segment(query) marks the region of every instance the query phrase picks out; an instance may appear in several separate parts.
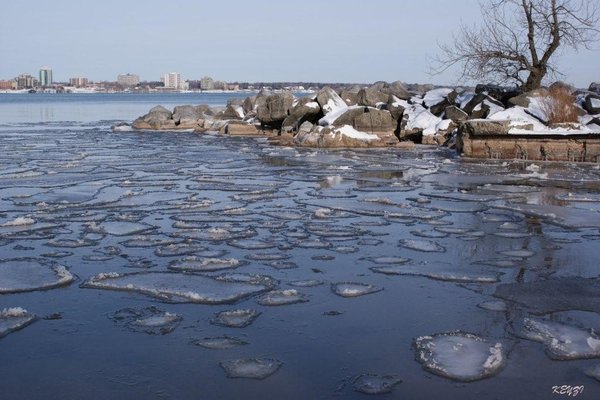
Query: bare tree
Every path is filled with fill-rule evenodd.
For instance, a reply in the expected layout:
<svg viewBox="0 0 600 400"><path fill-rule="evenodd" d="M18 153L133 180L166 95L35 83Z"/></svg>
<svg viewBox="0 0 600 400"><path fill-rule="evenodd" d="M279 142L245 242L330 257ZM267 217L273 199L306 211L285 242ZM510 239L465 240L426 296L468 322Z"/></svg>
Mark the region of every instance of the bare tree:
<svg viewBox="0 0 600 400"><path fill-rule="evenodd" d="M455 65L462 65L462 77L477 80L485 79L500 84L514 84L525 90L532 90L540 87L545 76L550 75L555 77L560 75L555 63L557 51L563 45L576 50L580 48L590 49L598 37L599 6L600 0L491 0L480 3L483 24L476 26L461 25L451 44L440 45L441 53L434 61L433 72L440 73Z"/></svg>

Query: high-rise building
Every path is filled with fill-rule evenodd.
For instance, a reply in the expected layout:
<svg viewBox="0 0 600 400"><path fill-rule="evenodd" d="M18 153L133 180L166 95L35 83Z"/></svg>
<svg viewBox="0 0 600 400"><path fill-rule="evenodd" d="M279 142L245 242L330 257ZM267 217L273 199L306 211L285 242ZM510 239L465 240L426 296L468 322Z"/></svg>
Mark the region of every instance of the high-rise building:
<svg viewBox="0 0 600 400"><path fill-rule="evenodd" d="M86 87L88 83L88 79L84 77L75 77L69 79L69 85L72 86L80 88L85 87Z"/></svg>
<svg viewBox="0 0 600 400"><path fill-rule="evenodd" d="M38 81L32 76L28 74L22 74L17 77L17 88L20 89L28 89L33 88L38 86Z"/></svg>
<svg viewBox="0 0 600 400"><path fill-rule="evenodd" d="M206 76L201 79L201 81L200 86L201 90L213 90L214 88L214 80L210 77Z"/></svg>
<svg viewBox="0 0 600 400"><path fill-rule="evenodd" d="M118 75L117 79L117 83L122 86L126 87L139 85L140 81L139 75L135 74L131 74L127 73L128 74L124 74Z"/></svg>
<svg viewBox="0 0 600 400"><path fill-rule="evenodd" d="M45 87L51 86L53 82L52 70L50 67L44 66L46 67L41 67L39 73L39 80L40 86Z"/></svg>
<svg viewBox="0 0 600 400"><path fill-rule="evenodd" d="M171 72L164 75L163 78L164 87L166 88L177 89L182 89L183 87L183 81L181 80L181 76L180 74L175 72Z"/></svg>

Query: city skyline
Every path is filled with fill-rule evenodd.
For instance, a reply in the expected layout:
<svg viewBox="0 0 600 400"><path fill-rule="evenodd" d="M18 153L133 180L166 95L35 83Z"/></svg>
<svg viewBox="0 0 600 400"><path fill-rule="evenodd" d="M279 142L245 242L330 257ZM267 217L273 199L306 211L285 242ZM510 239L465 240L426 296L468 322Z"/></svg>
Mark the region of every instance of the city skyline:
<svg viewBox="0 0 600 400"><path fill-rule="evenodd" d="M232 1L225 10L222 4L177 0L171 3L172 9L184 11L171 16L160 12L163 4L155 0L122 3L112 0L86 5L86 14L81 14L72 0L57 0L51 3L34 0L28 10L28 24L18 18L8 18L0 27L0 44L7 54L0 66L0 77L7 80L27 71L34 71L44 64L53 66L56 81L66 82L72 76L85 76L94 81L112 80L119 74L134 72L144 80L158 80L167 71L178 71L186 80L209 75L228 81L258 82L263 81L365 82L402 80L409 83L459 84L468 85L474 82L459 82L456 68L435 76L428 75L429 60L438 53L438 44L449 40L458 28L460 21L478 21L480 17L477 0L465 0L450 3L440 0L423 0L419 2L391 2L377 1L367 4L354 0L344 2L343 7L337 2L322 2L307 0L301 4L273 4L265 0L250 2ZM568 82L583 88L599 78L591 66L600 61L599 49L575 53L565 48L558 63ZM6 15L19 15L19 4L9 3L2 8Z"/></svg>

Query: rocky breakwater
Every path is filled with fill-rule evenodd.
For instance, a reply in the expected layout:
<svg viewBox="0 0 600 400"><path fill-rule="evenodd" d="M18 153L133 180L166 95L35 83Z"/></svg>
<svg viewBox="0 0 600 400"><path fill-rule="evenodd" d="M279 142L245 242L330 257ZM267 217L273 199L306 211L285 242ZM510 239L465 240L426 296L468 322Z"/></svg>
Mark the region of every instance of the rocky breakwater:
<svg viewBox="0 0 600 400"><path fill-rule="evenodd" d="M465 120L460 123L457 134L456 149L465 156L476 158L513 159L582 162L600 162L600 97L591 90L574 90L561 83L556 83L549 87L518 94L501 88L490 86L479 86L480 93L475 96L485 96L495 100L485 116ZM568 117L569 122L556 122L557 117ZM562 88L561 95L557 96L556 88Z"/></svg>

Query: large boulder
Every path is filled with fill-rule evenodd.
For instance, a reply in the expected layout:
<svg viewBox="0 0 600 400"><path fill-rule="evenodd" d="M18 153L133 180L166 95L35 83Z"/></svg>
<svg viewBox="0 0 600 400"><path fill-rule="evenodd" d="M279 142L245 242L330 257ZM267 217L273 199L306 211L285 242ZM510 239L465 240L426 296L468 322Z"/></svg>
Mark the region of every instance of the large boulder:
<svg viewBox="0 0 600 400"><path fill-rule="evenodd" d="M218 114L217 117L221 119L232 120L242 120L245 116L245 112L243 106L243 100L239 99L229 99L226 106L225 110Z"/></svg>
<svg viewBox="0 0 600 400"><path fill-rule="evenodd" d="M294 144L298 146L305 147L336 148L355 148L384 147L393 146L398 144L398 139L393 135L378 135L359 131L348 125L338 127L328 127L314 126L309 132L303 131L299 132L294 138Z"/></svg>
<svg viewBox="0 0 600 400"><path fill-rule="evenodd" d="M591 83L588 90L595 93L600 94L600 82L595 82Z"/></svg>
<svg viewBox="0 0 600 400"><path fill-rule="evenodd" d="M446 119L449 119L456 123L460 122L465 121L469 118L469 116L466 112L459 108L455 106L449 106L445 108L444 114Z"/></svg>
<svg viewBox="0 0 600 400"><path fill-rule="evenodd" d="M380 90L382 92L391 95L395 96L402 100L409 100L412 96L402 82L396 81L389 84L386 83Z"/></svg>
<svg viewBox="0 0 600 400"><path fill-rule="evenodd" d="M254 96L250 96L244 99L242 106L243 106L244 113L247 114L253 111L257 111L255 109L255 105L257 97L256 95Z"/></svg>
<svg viewBox="0 0 600 400"><path fill-rule="evenodd" d="M322 110L324 115L344 109L348 107L344 100L330 87L326 86L317 92L316 99Z"/></svg>
<svg viewBox="0 0 600 400"><path fill-rule="evenodd" d="M457 97L457 93L453 89L447 88L439 88L427 92L423 98L423 105L428 108L431 113L439 117L443 114L445 110L448 106L455 105Z"/></svg>
<svg viewBox="0 0 600 400"><path fill-rule="evenodd" d="M395 121L400 121L405 110L408 105L405 101L400 99L394 95L390 94L387 103L387 109L390 113L392 117Z"/></svg>
<svg viewBox="0 0 600 400"><path fill-rule="evenodd" d="M313 98L307 97L299 100L289 112L289 114L282 123L281 132L292 132L297 131L300 125L307 121L315 124L322 115L321 110L319 105Z"/></svg>
<svg viewBox="0 0 600 400"><path fill-rule="evenodd" d="M508 135L511 128L511 120L470 120L460 124L459 133L463 135L476 136L485 136Z"/></svg>
<svg viewBox="0 0 600 400"><path fill-rule="evenodd" d="M363 88L358 92L357 97L358 104L361 105L371 107L377 107L382 104L386 104L389 98L389 94L383 93L379 87L375 85L368 88Z"/></svg>
<svg viewBox="0 0 600 400"><path fill-rule="evenodd" d="M340 92L340 96L343 100L348 106L353 106L358 104L358 91L343 90Z"/></svg>
<svg viewBox="0 0 600 400"><path fill-rule="evenodd" d="M487 84L478 84L475 89L476 94L484 94L498 101L504 105L502 106L508 106L508 100L522 93L520 89L512 87L506 87L497 85Z"/></svg>
<svg viewBox="0 0 600 400"><path fill-rule="evenodd" d="M590 94L585 97L585 100L583 104L583 107L588 113L593 115L600 114L600 95Z"/></svg>
<svg viewBox="0 0 600 400"><path fill-rule="evenodd" d="M263 102L259 105L259 97L257 97L257 117L261 124L274 128L279 129L285 119L289 114L289 110L291 109L294 102L294 98L292 94L288 92L280 93L270 95L265 98Z"/></svg>
<svg viewBox="0 0 600 400"><path fill-rule="evenodd" d="M172 112L164 107L162 106L156 106L151 109L147 114L135 120L131 126L135 129L163 130L176 129L176 124L172 117Z"/></svg>
<svg viewBox="0 0 600 400"><path fill-rule="evenodd" d="M237 120L232 120L227 123L224 128L224 133L226 134L240 136L250 136L263 135L264 131L260 130L260 127L254 124L250 124Z"/></svg>
<svg viewBox="0 0 600 400"><path fill-rule="evenodd" d="M353 127L359 131L373 133L384 133L393 135L397 125L388 111L370 108L365 108L365 112L357 116L354 120Z"/></svg>

